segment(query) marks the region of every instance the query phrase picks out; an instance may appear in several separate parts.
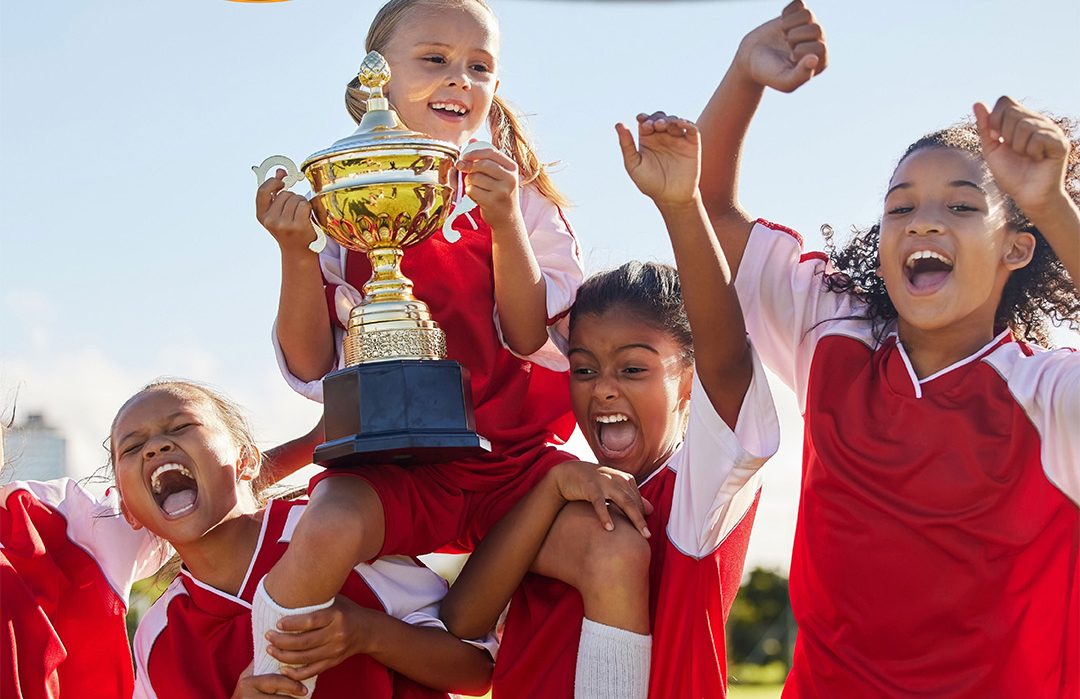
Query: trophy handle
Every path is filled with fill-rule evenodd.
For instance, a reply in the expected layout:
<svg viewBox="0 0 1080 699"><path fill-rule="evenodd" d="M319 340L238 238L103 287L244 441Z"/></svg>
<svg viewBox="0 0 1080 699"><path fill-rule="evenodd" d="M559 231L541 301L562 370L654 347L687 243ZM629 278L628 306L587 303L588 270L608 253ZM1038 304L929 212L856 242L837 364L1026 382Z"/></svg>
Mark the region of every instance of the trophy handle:
<svg viewBox="0 0 1080 699"><path fill-rule="evenodd" d="M442 229L442 233L447 242L454 243L460 239L460 234L452 228L453 221L459 216L470 211L477 206L476 202L466 195L463 194L456 204L453 209L444 222ZM464 147L461 152L461 156L469 152L486 148L493 148L493 144L483 141L473 141Z"/></svg>
<svg viewBox="0 0 1080 699"><path fill-rule="evenodd" d="M286 175L283 179L284 189L289 189L305 178L293 160L284 155L275 155L267 158L260 164L252 167L260 186L265 181L272 168L280 168L285 170ZM308 246L312 252L319 253L325 248L327 238L325 233L315 220L313 213L312 218L312 226L316 237Z"/></svg>

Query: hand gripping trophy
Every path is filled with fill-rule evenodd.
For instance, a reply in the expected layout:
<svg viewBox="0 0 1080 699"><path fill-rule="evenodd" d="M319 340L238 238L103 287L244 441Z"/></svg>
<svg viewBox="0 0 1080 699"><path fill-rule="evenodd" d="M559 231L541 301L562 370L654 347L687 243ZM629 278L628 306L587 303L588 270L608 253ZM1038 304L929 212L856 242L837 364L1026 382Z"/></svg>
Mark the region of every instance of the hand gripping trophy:
<svg viewBox="0 0 1080 699"><path fill-rule="evenodd" d="M261 182L273 166L287 170L286 187L306 176L314 192L311 202L318 232L312 250L321 249L323 232L345 248L366 253L374 271L362 290L364 299L350 313L344 341L344 367L323 379L325 443L316 448L313 461L324 466L349 466L370 463L415 463L444 462L491 450L488 441L476 433L468 371L457 362L446 359L445 335L432 318L427 305L412 294L413 283L400 272L404 249L421 243L442 228L454 198L456 146L406 129L381 90L391 76L388 64L378 52L370 52L363 61L358 79L369 90L368 109L355 133L308 157L299 168L285 156L272 156L254 169ZM471 202L461 201L456 213Z"/></svg>

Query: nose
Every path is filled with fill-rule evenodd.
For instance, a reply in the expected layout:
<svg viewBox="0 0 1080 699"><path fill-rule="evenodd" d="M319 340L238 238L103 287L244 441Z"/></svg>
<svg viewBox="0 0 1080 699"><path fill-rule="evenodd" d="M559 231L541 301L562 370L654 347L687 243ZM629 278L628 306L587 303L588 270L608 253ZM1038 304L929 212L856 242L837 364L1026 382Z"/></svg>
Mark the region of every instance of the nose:
<svg viewBox="0 0 1080 699"><path fill-rule="evenodd" d="M143 448L143 455L145 459L150 459L161 454L167 453L173 451L173 444L163 437L154 437L147 441Z"/></svg>
<svg viewBox="0 0 1080 699"><path fill-rule="evenodd" d="M618 395L618 390L616 381L608 377L600 376L594 383L594 398L604 401L610 401L615 399Z"/></svg>
<svg viewBox="0 0 1080 699"><path fill-rule="evenodd" d="M448 71L447 82L447 87L460 87L466 90L471 89L471 81L469 77L467 66L454 64Z"/></svg>
<svg viewBox="0 0 1080 699"><path fill-rule="evenodd" d="M908 233L912 235L919 235L921 236L939 234L943 231L944 225L940 216L933 210L928 207L921 207L911 218L908 225Z"/></svg>

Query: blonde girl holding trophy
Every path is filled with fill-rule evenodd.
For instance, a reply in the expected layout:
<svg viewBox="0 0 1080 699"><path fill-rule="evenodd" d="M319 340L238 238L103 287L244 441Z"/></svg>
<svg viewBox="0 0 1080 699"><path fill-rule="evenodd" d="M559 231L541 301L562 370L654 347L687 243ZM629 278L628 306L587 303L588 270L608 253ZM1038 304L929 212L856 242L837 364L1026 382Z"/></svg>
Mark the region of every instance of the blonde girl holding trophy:
<svg viewBox="0 0 1080 699"><path fill-rule="evenodd" d="M436 321L446 331L448 356L469 370L477 431L492 443L491 455L408 469L390 465L328 471L311 483L311 504L297 528L294 545L267 576L256 597L254 635L258 644L281 617L329 602L355 564L386 554L418 555L440 549L471 550L482 535L554 465L574 458L556 447L567 440L575 424L567 396L567 360L550 340L549 329L558 332L583 276L578 245L559 208L563 202L513 115L496 95L499 71L499 32L495 16L483 0L392 0L379 11L369 31L366 49L379 51L390 65L387 95L406 127L464 147L484 125L491 131L492 146L469 149L458 162L465 193L478 206L408 253L402 270L422 290ZM310 207L303 197L284 191L281 173L260 186L256 196L257 217L280 244L283 286L274 336L281 365L289 384L311 399L322 400L320 379L340 363L342 324L371 271L365 256L330 245L318 256L310 251ZM354 117L359 118L364 96L353 84L346 98ZM274 671L277 663L256 648L256 672Z"/></svg>

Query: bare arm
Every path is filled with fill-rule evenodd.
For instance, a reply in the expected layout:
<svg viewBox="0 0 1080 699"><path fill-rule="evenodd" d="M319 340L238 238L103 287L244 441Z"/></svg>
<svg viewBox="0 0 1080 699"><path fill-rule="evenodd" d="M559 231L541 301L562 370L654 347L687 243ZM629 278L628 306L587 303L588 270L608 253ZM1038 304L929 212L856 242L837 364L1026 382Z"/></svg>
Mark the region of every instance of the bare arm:
<svg viewBox="0 0 1080 699"><path fill-rule="evenodd" d="M752 219L742 208L738 200L738 175L744 140L766 87L791 92L825 69L827 57L822 29L801 0L795 0L783 10L782 15L751 31L742 41L731 66L697 122L701 136L702 158L700 190L703 203L725 253L732 276L736 275L750 232Z"/></svg>
<svg viewBox="0 0 1080 699"><path fill-rule="evenodd" d="M639 116L639 148L627 128L618 124L619 141L627 171L640 190L654 201L665 221L675 254L684 301L694 338L695 369L719 416L734 428L753 370L742 314L725 257L711 226L698 187L700 148L697 129L692 122L658 113L651 117Z"/></svg>
<svg viewBox="0 0 1080 699"><path fill-rule="evenodd" d="M281 662L300 667L284 667L282 674L293 680L306 679L337 665L351 655L365 654L393 670L415 681L435 689L480 694L489 688L493 662L486 650L459 640L442 629L413 625L377 610L362 607L339 595L332 607L312 613L287 617L280 622L283 633L271 632L269 652Z"/></svg>
<svg viewBox="0 0 1080 699"><path fill-rule="evenodd" d="M263 183L256 193L256 217L278 242L281 254L281 278L276 333L290 371L303 382L319 380L334 367L334 342L325 300L323 284L318 255L307 248L313 237L310 205L304 197L283 189L284 170L279 170L276 176Z"/></svg>
<svg viewBox="0 0 1080 699"><path fill-rule="evenodd" d="M442 603L441 616L451 633L463 638L476 638L489 632L533 563L556 517L569 500L589 501L606 530L615 528L605 501L610 500L627 514L637 529L647 536L644 515L652 507L641 499L633 480L628 474L583 462L566 462L556 467L500 521L491 529L474 552Z"/></svg>
<svg viewBox="0 0 1080 699"><path fill-rule="evenodd" d="M495 294L501 328L507 345L517 354L526 356L539 350L547 341L547 319L546 286L540 267L530 245L518 198L519 192L516 163L503 153L492 148L471 150L463 155L457 169L465 175L466 194L479 204L485 220L492 228L492 247Z"/></svg>
<svg viewBox="0 0 1080 699"><path fill-rule="evenodd" d="M1050 117L1029 108L1004 95L996 102L992 111L981 103L975 105L975 114L985 159L998 186L1012 198L1042 234L1066 269L1075 285L1080 284L1080 211L1066 188L1067 169L1070 150L1076 146Z"/></svg>
<svg viewBox="0 0 1080 699"><path fill-rule="evenodd" d="M264 452L259 476L256 480L255 487L256 492L285 478L311 463L315 447L324 441L324 432L323 423L321 419L310 432L300 437L272 448Z"/></svg>

